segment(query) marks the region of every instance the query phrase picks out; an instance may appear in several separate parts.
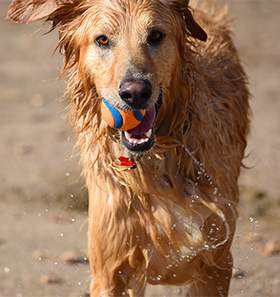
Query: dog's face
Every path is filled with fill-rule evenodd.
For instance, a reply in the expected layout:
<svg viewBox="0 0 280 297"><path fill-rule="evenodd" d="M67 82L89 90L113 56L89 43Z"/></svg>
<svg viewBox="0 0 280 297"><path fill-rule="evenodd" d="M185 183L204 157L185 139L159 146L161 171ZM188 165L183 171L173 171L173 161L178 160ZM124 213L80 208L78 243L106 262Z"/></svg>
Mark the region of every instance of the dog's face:
<svg viewBox="0 0 280 297"><path fill-rule="evenodd" d="M59 46L65 54L65 69L72 69L71 75L76 77L77 89L95 91L97 99L104 99L117 108L124 110L146 110L146 115L140 124L134 129L121 132L122 143L131 153L140 153L150 150L154 143L155 123L162 101L166 101L165 92L176 78L182 63L181 57L187 58L184 52L187 34L204 41L207 37L205 33L194 20L188 6L189 0L65 0L29 0L14 0L10 7L7 18L17 22L29 23L46 17L53 22L54 27L60 27L60 37ZM77 95L77 92L72 99L76 96L80 99L86 94Z"/></svg>
<svg viewBox="0 0 280 297"><path fill-rule="evenodd" d="M100 5L96 4L84 14L82 23L77 32L77 36L81 36L79 43L80 53L79 58L80 70L88 75L85 80L89 80L89 84L94 86L99 97L105 99L113 105L123 110L146 110L146 115L140 125L131 130L121 132L122 143L130 152L137 153L150 150L154 143L154 127L156 118L160 108L163 90L167 88L175 71L178 51L178 29L179 25L172 10L168 9L167 5L159 1L131 1L123 6L117 1L103 1Z"/></svg>

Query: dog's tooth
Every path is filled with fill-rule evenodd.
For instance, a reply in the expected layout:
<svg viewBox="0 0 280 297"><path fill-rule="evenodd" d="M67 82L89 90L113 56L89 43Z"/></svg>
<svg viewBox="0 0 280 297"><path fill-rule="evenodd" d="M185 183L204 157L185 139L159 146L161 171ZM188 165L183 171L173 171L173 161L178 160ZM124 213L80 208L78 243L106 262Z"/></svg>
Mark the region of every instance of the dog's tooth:
<svg viewBox="0 0 280 297"><path fill-rule="evenodd" d="M152 129L149 130L149 131L144 134L149 138L151 137L152 133Z"/></svg>
<svg viewBox="0 0 280 297"><path fill-rule="evenodd" d="M131 138L132 134L126 131L124 131L124 132L126 139L130 140L129 139Z"/></svg>
<svg viewBox="0 0 280 297"><path fill-rule="evenodd" d="M131 138L127 138L127 140L131 143L133 143L133 139ZM126 135L125 134L125 136L126 136Z"/></svg>

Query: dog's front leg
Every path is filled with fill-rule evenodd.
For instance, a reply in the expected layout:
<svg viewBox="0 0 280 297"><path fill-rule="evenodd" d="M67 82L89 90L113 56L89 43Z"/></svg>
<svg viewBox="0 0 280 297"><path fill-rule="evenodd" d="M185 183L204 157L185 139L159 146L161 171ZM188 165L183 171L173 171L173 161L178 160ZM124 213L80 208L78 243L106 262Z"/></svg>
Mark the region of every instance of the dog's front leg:
<svg viewBox="0 0 280 297"><path fill-rule="evenodd" d="M120 277L116 277L115 268L116 264L118 261L112 251L111 247L113 244L110 239L100 236L99 232L96 227L96 223L92 223L99 218L95 215L93 218L91 211L89 216L88 247L88 255L90 263L92 275L92 278L90 286L90 297L112 297L129 296L128 292L125 288L124 283Z"/></svg>
<svg viewBox="0 0 280 297"><path fill-rule="evenodd" d="M104 285L100 286L102 284L93 280L91 281L90 290L90 296L93 297L129 297L129 295L127 291L126 291L122 288L118 286L112 286L114 287L104 289Z"/></svg>
<svg viewBox="0 0 280 297"><path fill-rule="evenodd" d="M110 297L129 296L127 290L126 292L124 283L120 277L118 277L118 267L122 262L123 254L119 251L118 241L121 240L121 226L118 226L116 215L110 208L109 199L107 197L106 193L99 193L103 191L99 189L92 196L90 192L89 199L88 240L88 255L90 263L92 276L90 287L90 296L95 297Z"/></svg>
<svg viewBox="0 0 280 297"><path fill-rule="evenodd" d="M138 296L140 297L144 295L144 283L143 285L144 276L145 258L142 251L143 244L138 241L146 237L137 233L138 227L138 219L137 214L128 206L129 196L120 187L116 187L114 182L108 182L107 187L95 186L91 189L91 184L88 185L89 193L89 208L88 231L88 253L92 274L92 279L90 289L91 297L110 297L129 296L128 288L130 290L130 296Z"/></svg>

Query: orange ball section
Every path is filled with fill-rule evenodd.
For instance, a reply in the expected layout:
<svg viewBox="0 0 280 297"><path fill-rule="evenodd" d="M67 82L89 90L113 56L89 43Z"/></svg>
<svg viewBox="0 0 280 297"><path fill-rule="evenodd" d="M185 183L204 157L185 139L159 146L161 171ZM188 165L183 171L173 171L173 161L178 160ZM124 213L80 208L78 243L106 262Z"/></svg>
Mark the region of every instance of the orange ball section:
<svg viewBox="0 0 280 297"><path fill-rule="evenodd" d="M135 118L134 111L132 110L125 111L111 105L113 110L114 110L114 113L110 110L106 104L102 100L101 107L101 112L103 120L107 123L110 127L124 131L126 131L134 128L140 124L142 122ZM121 121L122 119L122 123L121 127L117 128L116 127L116 125L117 121ZM140 110L141 113L143 117L145 116L146 112L146 110ZM121 120L120 118L121 115Z"/></svg>

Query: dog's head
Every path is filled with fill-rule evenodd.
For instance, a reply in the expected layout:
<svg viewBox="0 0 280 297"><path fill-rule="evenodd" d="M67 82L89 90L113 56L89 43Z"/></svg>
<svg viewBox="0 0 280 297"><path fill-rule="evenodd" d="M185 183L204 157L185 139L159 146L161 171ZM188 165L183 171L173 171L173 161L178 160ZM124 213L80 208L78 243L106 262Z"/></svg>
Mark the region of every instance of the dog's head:
<svg viewBox="0 0 280 297"><path fill-rule="evenodd" d="M169 86L180 63L178 56L182 55L187 35L206 41L206 34L194 20L188 6L189 0L144 0L140 1L130 0L14 0L8 12L8 19L19 22L29 23L46 17L53 22L53 27L60 27L60 47L64 50L67 67L75 65L85 91L95 90L95 98L104 99L117 108L124 110L146 110L146 114L143 120L137 127L127 131L121 131L122 144L132 153L138 153L150 150L154 144L155 122L164 97L164 92Z"/></svg>

